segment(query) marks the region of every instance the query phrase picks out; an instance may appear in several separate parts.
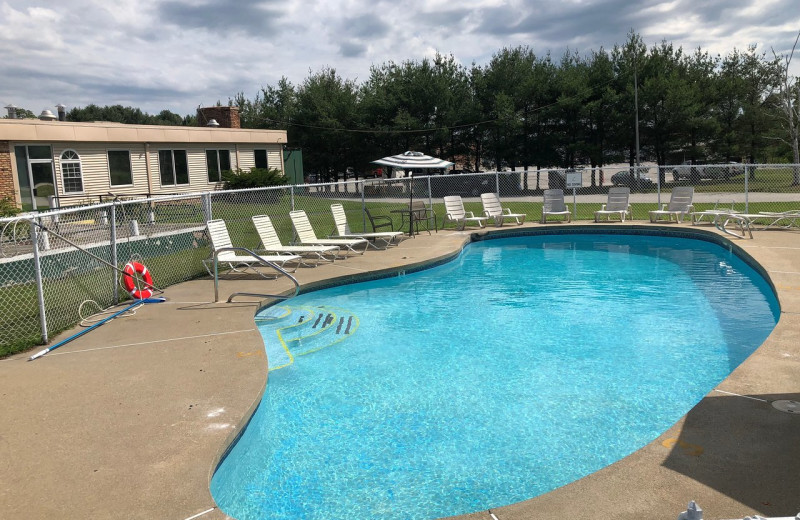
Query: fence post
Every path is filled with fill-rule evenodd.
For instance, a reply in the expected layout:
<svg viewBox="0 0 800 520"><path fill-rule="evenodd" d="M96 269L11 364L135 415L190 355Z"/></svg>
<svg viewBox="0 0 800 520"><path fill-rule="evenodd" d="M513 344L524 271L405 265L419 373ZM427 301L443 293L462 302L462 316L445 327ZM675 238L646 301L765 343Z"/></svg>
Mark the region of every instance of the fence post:
<svg viewBox="0 0 800 520"><path fill-rule="evenodd" d="M49 339L48 335L42 277L38 241L38 225L41 224L40 219L30 219L30 233L32 242L34 261L35 277L37 288L37 294L40 317L40 324L42 331L42 343L48 343Z"/></svg>
<svg viewBox="0 0 800 520"><path fill-rule="evenodd" d="M362 229L366 230L366 206L364 190L364 180L360 180L362 181L357 181L356 186L361 186L361 190L362 214Z"/></svg>
<svg viewBox="0 0 800 520"><path fill-rule="evenodd" d="M748 210L749 204L749 166L745 163L744 178L745 204L745 208L744 212L745 214L749 213L749 208Z"/></svg>
<svg viewBox="0 0 800 520"><path fill-rule="evenodd" d="M211 192L204 192L201 197L202 197L203 212L207 222L208 221L213 220L212 206L211 201Z"/></svg>
<svg viewBox="0 0 800 520"><path fill-rule="evenodd" d="M661 209L661 174L663 170L661 165L657 165L657 205L656 210ZM666 173L663 174L666 176Z"/></svg>
<svg viewBox="0 0 800 520"><path fill-rule="evenodd" d="M295 195L294 190L294 185L290 185L290 211L294 211L295 209L295 203L294 199Z"/></svg>
<svg viewBox="0 0 800 520"><path fill-rule="evenodd" d="M116 228L116 203L112 203L110 210L111 216L110 225L111 265L118 266L118 254ZM114 305L119 304L119 298L117 281L117 273L112 269L111 273L112 277L112 300Z"/></svg>
<svg viewBox="0 0 800 520"><path fill-rule="evenodd" d="M432 197L431 182L431 178L429 175L427 178L427 184L428 198L429 206L432 206Z"/></svg>

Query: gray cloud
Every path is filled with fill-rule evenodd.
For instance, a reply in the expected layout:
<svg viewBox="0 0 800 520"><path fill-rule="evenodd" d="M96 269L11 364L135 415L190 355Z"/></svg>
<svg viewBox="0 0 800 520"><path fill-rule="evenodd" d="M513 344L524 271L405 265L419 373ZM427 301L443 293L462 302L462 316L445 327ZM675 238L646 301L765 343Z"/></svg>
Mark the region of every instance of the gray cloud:
<svg viewBox="0 0 800 520"><path fill-rule="evenodd" d="M224 0L211 0L200 4L178 0L167 0L157 5L156 14L160 22L181 28L201 29L217 33L244 32L251 36L259 38L268 38L280 32L282 13L280 9L282 3L275 0L238 0L234 3Z"/></svg>
<svg viewBox="0 0 800 520"><path fill-rule="evenodd" d="M664 39L687 51L700 47L711 54L723 54L758 43L760 51L788 53L800 27L800 13L794 0L775 0L765 6L758 0L637 0L593 0L550 2L542 0L465 0L457 4L425 0L306 0L297 3L274 0L115 0L114 5L94 0L0 0L0 56L0 104L13 103L37 112L60 101L70 106L128 104L155 114L165 108L181 114L193 113L196 105L224 101L240 92L251 98L264 86L275 84L283 75L296 85L323 66L333 66L342 77L355 80L368 77L370 66L430 57L436 52L453 55L460 63L484 65L501 48L528 45L540 56L549 52L557 59L567 48L582 54L624 43L631 28L651 47ZM800 73L800 50L791 69Z"/></svg>
<svg viewBox="0 0 800 520"><path fill-rule="evenodd" d="M359 57L364 55L367 49L366 45L362 43L354 41L344 41L340 46L340 52L343 57L351 58L354 57Z"/></svg>
<svg viewBox="0 0 800 520"><path fill-rule="evenodd" d="M347 37L352 37L365 38L379 36L383 34L389 29L389 25L382 20L378 15L369 13L360 15L355 17L344 17L341 24L342 36Z"/></svg>

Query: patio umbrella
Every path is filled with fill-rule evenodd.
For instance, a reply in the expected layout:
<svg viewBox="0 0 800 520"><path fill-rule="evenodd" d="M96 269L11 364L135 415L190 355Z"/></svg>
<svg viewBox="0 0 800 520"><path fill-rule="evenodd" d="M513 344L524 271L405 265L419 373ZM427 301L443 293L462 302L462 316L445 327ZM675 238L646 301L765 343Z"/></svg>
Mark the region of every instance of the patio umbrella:
<svg viewBox="0 0 800 520"><path fill-rule="evenodd" d="M452 162L426 155L420 152L411 151L407 151L401 154L386 157L371 162L373 163L394 168L401 168L407 171L414 172L420 170L443 169L455 164ZM413 202L413 179L409 181L410 194L409 211ZM413 235L413 214L410 214L409 235Z"/></svg>
<svg viewBox="0 0 800 520"><path fill-rule="evenodd" d="M407 151L401 154L386 157L371 162L377 164L387 166L394 168L401 168L405 170L410 170L414 171L422 169L443 169L453 165L454 163L423 154L421 152Z"/></svg>

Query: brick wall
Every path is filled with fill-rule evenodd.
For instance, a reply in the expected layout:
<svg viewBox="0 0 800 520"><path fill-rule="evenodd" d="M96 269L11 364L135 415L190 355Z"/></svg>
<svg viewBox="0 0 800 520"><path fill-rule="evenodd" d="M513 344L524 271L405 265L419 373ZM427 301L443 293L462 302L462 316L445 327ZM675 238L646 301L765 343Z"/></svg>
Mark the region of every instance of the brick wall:
<svg viewBox="0 0 800 520"><path fill-rule="evenodd" d="M8 141L0 141L0 200L6 197L10 197L13 201L15 198L15 191L12 168L10 149L10 145Z"/></svg>
<svg viewBox="0 0 800 520"><path fill-rule="evenodd" d="M221 128L241 128L239 113L239 107L221 106L215 106L213 107L202 107L197 109L197 122L198 126L206 126L210 119L215 119Z"/></svg>

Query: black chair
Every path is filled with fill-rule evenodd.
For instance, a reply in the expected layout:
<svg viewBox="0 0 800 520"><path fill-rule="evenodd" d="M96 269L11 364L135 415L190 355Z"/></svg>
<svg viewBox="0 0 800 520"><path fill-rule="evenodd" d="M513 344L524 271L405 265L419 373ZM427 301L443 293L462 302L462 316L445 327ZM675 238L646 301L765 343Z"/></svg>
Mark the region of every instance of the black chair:
<svg viewBox="0 0 800 520"><path fill-rule="evenodd" d="M378 232L382 228L388 227L391 231L394 231L393 224L391 217L384 215L372 215L369 209L365 208L366 215L370 222L373 232Z"/></svg>

